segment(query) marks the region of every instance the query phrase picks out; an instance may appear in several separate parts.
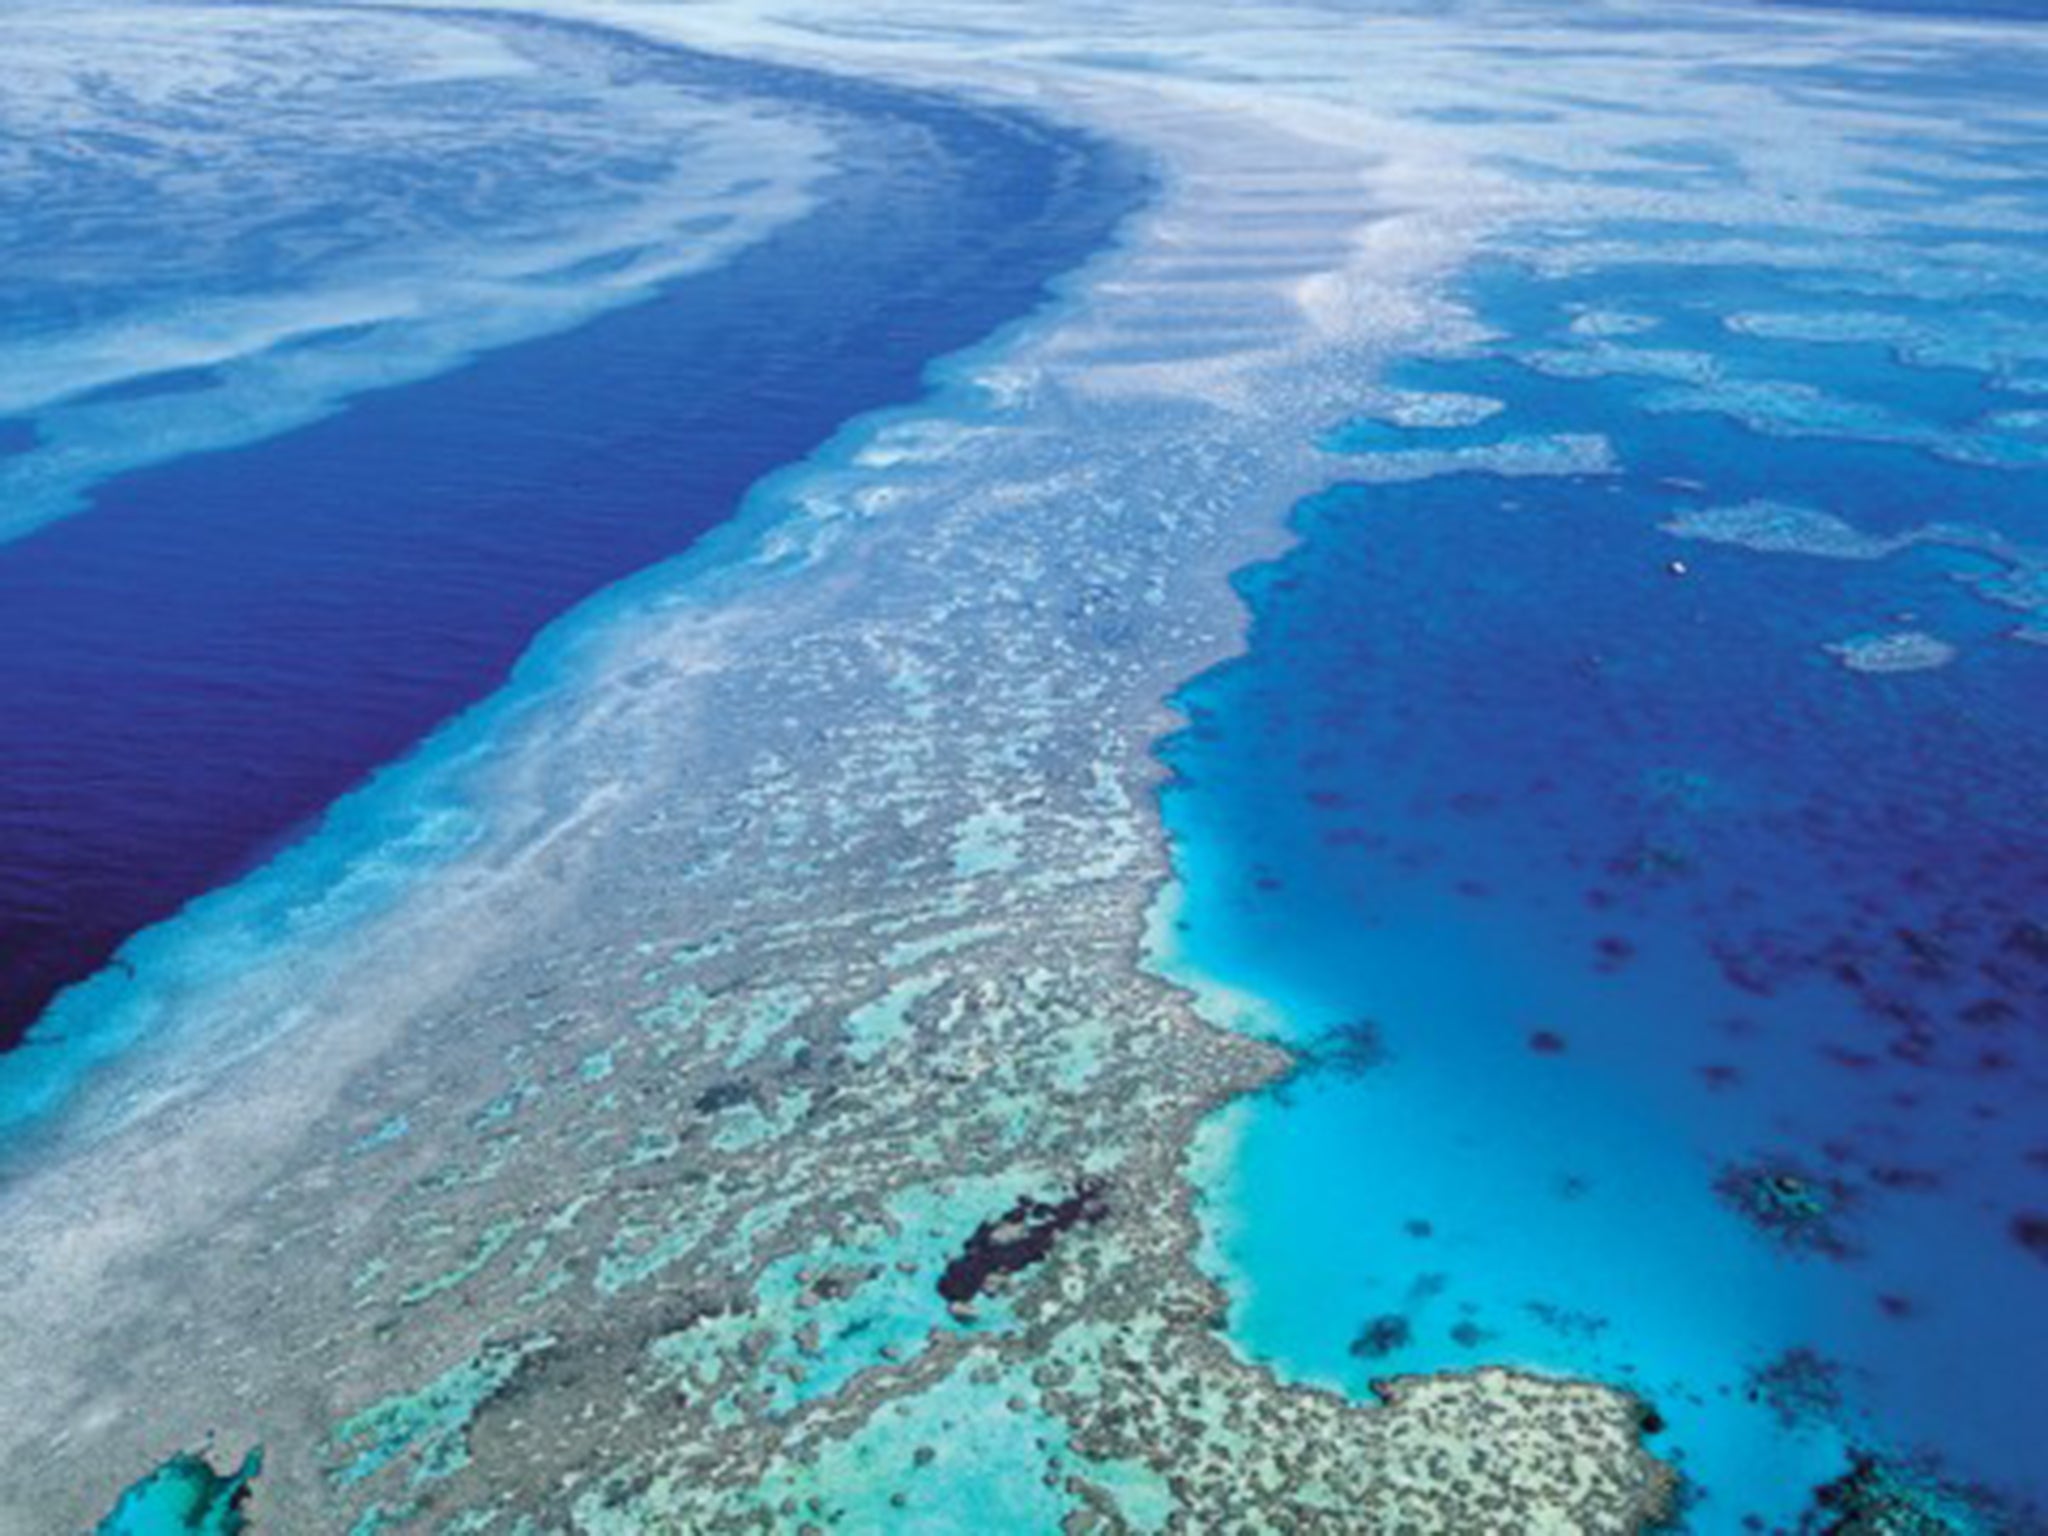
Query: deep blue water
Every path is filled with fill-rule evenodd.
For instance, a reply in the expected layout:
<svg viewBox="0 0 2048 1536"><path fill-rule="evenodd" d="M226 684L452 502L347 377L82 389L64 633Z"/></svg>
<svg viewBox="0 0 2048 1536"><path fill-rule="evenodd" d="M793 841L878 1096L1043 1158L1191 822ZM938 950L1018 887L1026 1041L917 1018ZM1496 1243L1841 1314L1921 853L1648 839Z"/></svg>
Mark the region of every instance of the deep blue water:
<svg viewBox="0 0 2048 1536"><path fill-rule="evenodd" d="M256 446L183 458L103 485L89 510L0 548L0 1046L14 1042L58 989L102 967L126 937L249 868L305 829L333 799L498 684L541 626L599 588L684 549L733 510L750 482L807 452L853 414L916 396L927 361L977 340L1034 305L1047 283L1101 243L1138 194L1134 170L1098 146L1014 116L841 80L687 55L578 30L579 45L607 50L622 81L665 80L820 122L835 141L837 164L817 209L726 264L575 330L497 351L441 377L358 398L339 415Z"/></svg>
<svg viewBox="0 0 2048 1536"><path fill-rule="evenodd" d="M1622 467L1614 476L1506 480L1482 472L1328 491L1300 508L1301 547L1242 581L1255 618L1248 656L1191 686L1166 806L1185 888L1176 958L1189 974L1269 998L1310 1063L1293 1082L1237 1111L1238 1151L1211 1194L1212 1259L1233 1288L1232 1335L1284 1371L1364 1391L1375 1376L1501 1360L1635 1385L1667 1422L1656 1444L1694 1478L1694 1530L1789 1529L1850 1446L1927 1464L2005 1500L1983 1529L2037 1530L2048 1487L2037 1421L2048 1355L2048 648L2010 638L2028 617L1957 578L2014 573L1966 541L1853 561L1678 539L1658 526L1678 514L1766 497L1823 510L1878 536L1944 520L2040 545L2048 485L2028 432L1986 437L1985 416L2040 403L1990 372L1906 365L1883 346L1764 340L1727 329L1726 314L1858 311L1934 317L1959 337L1996 309L2043 315L2024 289L1967 313L1909 298L1844 297L1769 267L1669 268L1645 261L1560 279L1503 264L1474 278L1473 305L1509 339L1485 357L1413 366L1398 382L1504 401L1491 421L1449 430L1352 423L1330 439L1360 455L1564 431L1607 433ZM1890 411L1906 444L1841 429L1786 436L1615 370L1569 379L1529 367L1551 349L1589 351L1567 328L1590 305L1654 322L1613 347L1711 352L1725 380L1798 382ZM1959 648L1948 667L1889 675L1852 673L1824 647L1863 633L1924 630ZM1964 442L2006 464L1987 468L1927 451Z"/></svg>

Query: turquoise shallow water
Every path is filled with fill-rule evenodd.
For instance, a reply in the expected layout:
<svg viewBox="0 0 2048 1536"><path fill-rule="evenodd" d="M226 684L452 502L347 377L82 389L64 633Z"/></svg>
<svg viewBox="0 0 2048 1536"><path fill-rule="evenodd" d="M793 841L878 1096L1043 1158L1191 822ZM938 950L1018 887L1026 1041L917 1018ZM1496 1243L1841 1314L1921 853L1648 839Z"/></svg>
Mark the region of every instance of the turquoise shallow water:
<svg viewBox="0 0 2048 1536"><path fill-rule="evenodd" d="M261 1453L252 1453L239 1467L224 1472L216 1471L204 1457L189 1453L176 1456L132 1487L97 1528L94 1536L240 1536L251 1527L245 1508L261 1467Z"/></svg>
<svg viewBox="0 0 2048 1536"><path fill-rule="evenodd" d="M1853 1449L1894 1456L1980 1494L1971 1525L2028 1531L2048 1490L2033 1425L2048 1371L2048 1322L2038 1304L2048 1253L2048 830L2037 791L2048 765L2048 649L2035 642L2048 471L2029 378L2047 335L2027 271L1984 271L1969 319L1928 296L1945 242L1901 242L1891 275L1664 259L1702 232L1647 226L1606 232L1640 259L1557 277L1505 262L1474 277L1467 296L1502 338L1481 356L1411 366L1393 382L1454 406L1334 424L1325 445L1365 467L1386 453L1501 449L1556 433L1603 433L1615 473L1504 478L1477 466L1400 486L1339 487L1299 509L1300 548L1241 583L1255 615L1249 655L1191 686L1166 803L1181 880L1167 966L1305 1050L1301 1074L1218 1121L1208 1260L1230 1287L1232 1336L1285 1373L1365 1392L1376 1376L1499 1361L1629 1384L1665 1422L1654 1441L1691 1479L1690 1530L1790 1529Z"/></svg>

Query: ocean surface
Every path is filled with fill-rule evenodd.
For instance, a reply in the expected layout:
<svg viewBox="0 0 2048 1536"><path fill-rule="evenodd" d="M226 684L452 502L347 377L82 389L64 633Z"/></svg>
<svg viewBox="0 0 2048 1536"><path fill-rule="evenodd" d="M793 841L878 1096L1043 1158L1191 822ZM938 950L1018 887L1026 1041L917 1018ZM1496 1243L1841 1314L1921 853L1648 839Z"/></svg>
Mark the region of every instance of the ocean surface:
<svg viewBox="0 0 2048 1536"><path fill-rule="evenodd" d="M1975 19L1994 19L2028 21L2048 21L2048 0L1762 0L1762 3L1795 8L1801 7L1966 20Z"/></svg>
<svg viewBox="0 0 2048 1536"><path fill-rule="evenodd" d="M2040 1530L2048 1478L2036 1427L2048 1349L2048 814L2048 526L2048 312L2034 239L1961 227L1982 186L1916 171L1886 235L1860 242L1659 222L1529 233L1466 277L1464 294L1495 341L1396 373L1394 404L1330 426L1322 444L1355 478L1298 509L1299 547L1241 580L1254 617L1248 654L1189 687L1166 802L1180 877L1161 963L1303 1053L1298 1074L1208 1129L1208 1263L1230 1289L1232 1337L1287 1376L1365 1392L1376 1377L1497 1361L1632 1385L1663 1423L1652 1442L1690 1478L1689 1530L1791 1530L1852 1452L1888 1457L1958 1529ZM2043 184L2003 181L2003 207L2038 220Z"/></svg>
<svg viewBox="0 0 2048 1536"><path fill-rule="evenodd" d="M502 682L543 625L603 587L682 551L733 512L754 480L812 449L851 415L916 396L924 364L1012 320L1104 237L1133 197L1134 178L1089 145L1018 119L897 91L679 53L567 26L366 20L360 56L330 80L303 18L253 8L247 70L148 51L127 97L95 107L111 148L0 178L13 242L49 271L0 309L1 478L45 498L0 547L0 1043L15 1044L61 988L101 969L124 941L301 838L331 802ZM0 1068L0 1124L50 1109L90 1060L95 998L54 1012ZM183 163L225 139L252 179L281 162L304 173L228 240L181 180ZM342 150L309 168L310 140L244 144L249 102L303 81L314 74ZM408 84L384 55L425 35L452 57ZM382 113L411 113L416 137L351 145ZM45 62L51 95L83 55L53 45ZM140 374L108 378L123 344L150 360ZM437 273L502 273L476 294ZM168 222L154 233L131 206L152 197ZM594 140L617 160L568 163Z"/></svg>

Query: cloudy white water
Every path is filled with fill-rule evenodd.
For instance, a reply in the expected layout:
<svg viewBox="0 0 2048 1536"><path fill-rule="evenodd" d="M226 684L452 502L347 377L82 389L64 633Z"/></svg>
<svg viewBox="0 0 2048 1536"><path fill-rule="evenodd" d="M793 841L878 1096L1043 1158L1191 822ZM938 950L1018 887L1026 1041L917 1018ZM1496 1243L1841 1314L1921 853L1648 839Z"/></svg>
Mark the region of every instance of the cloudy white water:
<svg viewBox="0 0 2048 1536"><path fill-rule="evenodd" d="M831 150L815 126L697 97L669 82L630 79L596 49L408 17L249 7L59 5L0 14L0 271L0 429L12 450L0 463L0 540L83 508L93 486L128 469L259 440L319 418L352 396L439 373L480 352L566 327L724 259L805 211Z"/></svg>
<svg viewBox="0 0 2048 1536"><path fill-rule="evenodd" d="M1449 286L1469 258L1522 229L1688 225L1701 261L1728 253L1727 230L1796 227L1846 245L1889 227L1904 136L1995 146L1999 124L1881 87L1988 48L2034 48L2027 32L1724 5L1488 0L1453 5L928 3L561 3L545 9L689 44L1031 106L1140 149L1160 170L1157 205L1054 306L954 370L928 405L862 429L758 496L725 571L686 561L566 621L523 679L522 709L475 717L349 804L309 843L132 948L133 977L72 1002L116 1014L114 1036L162 1036L93 1106L121 1136L13 1196L17 1251L60 1253L18 1293L54 1336L91 1332L63 1304L69 1287L133 1255L206 1241L209 1194L174 1176L204 1167L232 1198L297 1151L283 1126L316 1120L369 1081L372 1058L427 1018L515 1016L492 992L525 949L613 900L601 853L662 935L684 881L734 878L729 845L817 815L792 865L866 832L949 843L958 888L901 897L911 914L970 910L990 870L1035 870L1041 842L1093 853L1116 968L1140 964L1137 917L1166 869L1147 756L1168 691L1239 642L1228 572L1279 547L1291 503L1344 473L1314 444L1368 401L1389 359L1468 346L1479 332ZM584 244L582 213L538 220L522 198L486 247L371 201L364 247L306 254L331 281L244 301L206 288L221 258L191 235L191 263L44 352L24 347L17 398L46 445L22 460L24 521L59 515L95 479L142 460L283 429L350 393L609 303L611 255L626 287L701 255L703 237L651 219L666 186L638 135L696 134L720 173L681 201L732 196L736 239L797 207L821 147L793 136L766 192L675 102L632 109L565 116L556 139L565 186L607 165L604 234ZM304 101L403 71L425 90L556 90L526 62L470 37L392 51L380 19L313 47L295 17L221 20L141 38L128 96L148 104L168 78ZM880 781L911 760L930 776L916 814L836 778L815 721L780 717L767 687L840 679L819 698L863 726L877 690L894 698L866 767ZM1085 695L1047 685L1032 583L1083 613L1130 608L1143 638ZM1411 467L1581 474L1604 466L1600 439L1553 436ZM123 1205L57 1231L47 1213L161 1135L162 1163ZM108 1392L64 1454L84 1464L103 1430L131 1457L166 1435ZM437 121L470 151L479 116L431 114L346 158L407 157ZM81 393L151 372L208 369L193 394L81 400ZM182 42L232 26L252 60L215 82ZM1004 751L1004 728L1030 724L1066 773L1035 777ZM963 680L957 721L932 706L928 656ZM1946 216L1988 240L2019 224L1983 203ZM1662 171L1704 141L1725 173L1675 182ZM1554 262L1627 259L1611 235L1553 249ZM207 1101L221 1058L248 1057L233 1106ZM1063 547L1043 550L1016 523L1072 515ZM1210 1014L1256 1027L1261 1001L1209 994ZM288 153L286 170L318 151L322 113L309 110ZM33 1359L38 1380L63 1381L69 1355L56 1343ZM890 606L926 582L952 594L909 616ZM660 883L630 862L643 845L673 856ZM488 155L469 185L492 229ZM265 1066L280 1034L294 1041L290 1078ZM352 1380L355 1403L416 1382ZM1760 260L1798 262L1792 241L1749 247ZM836 887L810 895L827 915L855 896ZM949 939L970 970L986 934ZM754 700L748 735L717 710ZM336 334L302 357L281 339ZM491 131L516 132L518 114L487 112Z"/></svg>

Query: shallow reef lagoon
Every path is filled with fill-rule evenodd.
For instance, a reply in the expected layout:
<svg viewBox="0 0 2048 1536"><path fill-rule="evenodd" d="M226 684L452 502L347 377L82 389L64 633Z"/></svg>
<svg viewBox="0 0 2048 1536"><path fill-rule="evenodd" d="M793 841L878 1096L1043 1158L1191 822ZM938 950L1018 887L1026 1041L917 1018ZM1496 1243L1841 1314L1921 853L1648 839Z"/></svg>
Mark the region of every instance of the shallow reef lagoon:
<svg viewBox="0 0 2048 1536"><path fill-rule="evenodd" d="M677 553L731 513L752 481L815 446L849 415L915 396L923 365L1008 321L1100 239L1131 196L1132 178L1077 140L917 95L650 47L611 32L536 22L345 21L268 8L243 12L210 61L196 39L222 22L165 12L117 37L114 10L9 20L27 77L9 106L24 119L49 94L77 117L66 152L0 178L17 281L0 312L0 642L0 1044L13 1044L60 988L98 970L130 935L262 863L305 832L335 798L500 684L543 625L599 588ZM133 965L120 961L96 990L57 1009L0 1070L0 1126L44 1113L115 1039L97 1020ZM66 95L80 38L107 33L104 84ZM318 861L327 873L395 831L387 817ZM452 813L434 836L461 841Z"/></svg>
<svg viewBox="0 0 2048 1536"><path fill-rule="evenodd" d="M1241 581L1254 616L1248 655L1188 688L1167 806L1183 883L1168 962L1197 983L1258 999L1303 1066L1215 1123L1211 1264L1232 1289L1234 1332L1256 1359L1357 1392L1376 1378L1498 1360L1629 1384L1658 1406L1700 1530L1786 1530L1847 1453L1896 1457L1953 1530L2041 1530L2048 1497L2037 1410L2048 1360L2048 1040L2048 830L2041 790L2048 759L2048 291L2042 287L2048 179L1972 165L1902 176L1888 235L1849 248L1783 229L1640 225L1523 231L1464 281L1488 343L1393 373L1393 406L1330 424L1322 446L1366 475L1299 508L1300 547ZM2048 76L1990 69L1949 96L1986 112L2048 88ZM2048 167L2048 138L2007 125L1994 153L2005 167ZM1641 173L1676 184L1726 173L1706 145ZM1963 226L1989 200L2023 227L1992 235ZM1603 440L1594 464L1528 447Z"/></svg>

